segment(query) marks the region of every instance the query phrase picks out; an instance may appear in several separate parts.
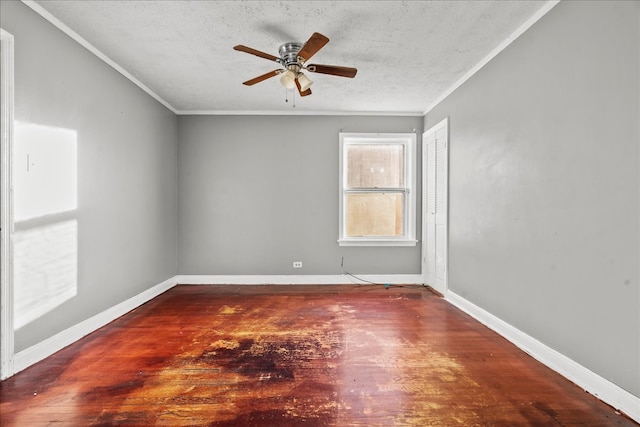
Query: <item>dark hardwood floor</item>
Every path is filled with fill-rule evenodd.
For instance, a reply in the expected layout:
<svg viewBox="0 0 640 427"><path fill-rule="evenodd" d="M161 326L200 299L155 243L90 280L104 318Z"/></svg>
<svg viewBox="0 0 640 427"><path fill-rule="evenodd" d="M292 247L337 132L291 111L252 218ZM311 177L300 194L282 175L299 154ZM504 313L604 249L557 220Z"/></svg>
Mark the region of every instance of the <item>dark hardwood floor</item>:
<svg viewBox="0 0 640 427"><path fill-rule="evenodd" d="M148 426L631 426L635 423L549 369L423 287L338 286L181 286L174 288L101 329L0 384L0 418L2 426L96 426L119 425Z"/></svg>

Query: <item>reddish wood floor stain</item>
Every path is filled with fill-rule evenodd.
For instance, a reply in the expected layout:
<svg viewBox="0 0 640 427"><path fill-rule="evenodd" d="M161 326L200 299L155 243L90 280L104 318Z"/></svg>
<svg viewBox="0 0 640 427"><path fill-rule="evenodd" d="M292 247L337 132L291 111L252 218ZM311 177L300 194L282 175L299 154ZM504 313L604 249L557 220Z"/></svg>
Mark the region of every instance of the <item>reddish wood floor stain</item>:
<svg viewBox="0 0 640 427"><path fill-rule="evenodd" d="M423 287L336 286L179 286L173 289L65 349L0 384L1 426L35 426L57 424L66 426L151 425L182 426L628 426L638 425L539 363Z"/></svg>

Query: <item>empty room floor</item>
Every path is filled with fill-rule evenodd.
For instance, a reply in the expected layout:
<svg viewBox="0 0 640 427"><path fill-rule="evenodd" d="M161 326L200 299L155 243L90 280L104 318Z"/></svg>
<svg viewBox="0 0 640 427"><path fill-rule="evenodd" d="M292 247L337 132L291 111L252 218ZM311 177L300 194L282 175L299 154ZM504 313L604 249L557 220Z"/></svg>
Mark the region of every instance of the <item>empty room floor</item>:
<svg viewBox="0 0 640 427"><path fill-rule="evenodd" d="M58 424L67 426L152 425L187 426L634 426L638 425L551 370L424 287L359 285L319 286L203 286L179 285L45 360L0 383L0 425L5 426L36 426Z"/></svg>

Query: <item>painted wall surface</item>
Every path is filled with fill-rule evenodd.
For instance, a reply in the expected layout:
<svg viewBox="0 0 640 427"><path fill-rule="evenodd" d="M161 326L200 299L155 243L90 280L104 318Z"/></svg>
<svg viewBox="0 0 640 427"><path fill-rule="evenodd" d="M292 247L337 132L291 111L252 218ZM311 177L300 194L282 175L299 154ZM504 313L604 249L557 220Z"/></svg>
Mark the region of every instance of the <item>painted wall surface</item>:
<svg viewBox="0 0 640 427"><path fill-rule="evenodd" d="M180 116L179 122L179 270L181 274L261 275L312 274L340 274L343 255L345 270L353 273L380 274L420 274L420 247L338 247L339 157L339 132L416 132L421 135L423 118L419 117L309 116ZM303 261L303 269L293 270L292 261Z"/></svg>
<svg viewBox="0 0 640 427"><path fill-rule="evenodd" d="M26 210L22 221L16 222L16 239L30 239L19 249L15 260L18 270L25 267L40 284L36 292L16 292L33 298L28 304L39 304L38 297L46 298L52 286L62 286L66 296L59 305L52 307L16 331L14 350L18 352L109 308L175 275L177 271L177 117L110 67L20 2L3 0L0 4L1 27L15 36L15 86L16 152L21 154L14 162L18 176L25 164L23 145L38 140L33 149L31 176L42 171L43 176L57 176L70 165L75 165L76 170L50 190L66 195L64 206L42 202L47 192L39 194L41 204ZM47 145L59 143L61 137L68 154L66 158L46 157ZM27 262L29 255L42 257L44 268L37 275Z"/></svg>
<svg viewBox="0 0 640 427"><path fill-rule="evenodd" d="M640 365L639 204L640 184L639 78L640 2L561 2L486 66L426 115L425 130L447 116L450 120L450 228L449 289L635 395L640 397Z"/></svg>

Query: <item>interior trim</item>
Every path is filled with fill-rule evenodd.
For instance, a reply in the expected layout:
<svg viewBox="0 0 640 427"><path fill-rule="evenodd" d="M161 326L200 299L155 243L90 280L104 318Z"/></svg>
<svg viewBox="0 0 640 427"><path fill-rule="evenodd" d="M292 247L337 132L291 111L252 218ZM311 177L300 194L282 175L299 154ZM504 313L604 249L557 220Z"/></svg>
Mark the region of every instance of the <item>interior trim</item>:
<svg viewBox="0 0 640 427"><path fill-rule="evenodd" d="M384 275L366 274L356 276L365 280L359 280L346 274L341 274L337 275L180 275L176 276L176 284L213 285L229 284L236 285L327 285L350 284L372 284L370 282L383 285L386 284L423 284L421 274L388 274Z"/></svg>
<svg viewBox="0 0 640 427"><path fill-rule="evenodd" d="M14 358L14 374L40 361L179 284L211 285L220 284L249 285L258 284L295 285L329 285L358 283L357 279L344 275L177 275L131 298L16 354ZM445 300L505 338L540 362L557 372L599 399L615 408L640 423L640 398L635 396L569 358L549 347L453 292L449 290ZM381 284L422 284L422 276L418 274L391 274L389 275L357 275L362 279Z"/></svg>
<svg viewBox="0 0 640 427"><path fill-rule="evenodd" d="M634 395L576 362L516 328L462 297L449 290L446 297L447 301L503 337L537 360L609 405L640 423L640 398Z"/></svg>
<svg viewBox="0 0 640 427"><path fill-rule="evenodd" d="M14 355L12 372L9 376L17 373L40 361L147 302L178 284L191 284L204 285L227 284L247 285L256 284L276 284L280 285L299 284L325 284L329 285L358 283L358 281L346 275L273 275L269 276L253 275L178 275L166 280L127 300L120 303L45 340ZM393 274L391 275L358 275L363 279L382 284L421 284L421 274Z"/></svg>
<svg viewBox="0 0 640 427"><path fill-rule="evenodd" d="M459 87L469 79L515 40L519 37L541 18L560 2L562 0L549 0L546 4L519 27L506 39L501 43L465 74L448 89L432 102L422 114L426 115L441 102L454 92Z"/></svg>
<svg viewBox="0 0 640 427"><path fill-rule="evenodd" d="M33 0L21 0L24 4L30 8L89 51L114 69L172 112L177 115L176 109L169 103L132 75L85 39L76 33L71 29Z"/></svg>
<svg viewBox="0 0 640 427"><path fill-rule="evenodd" d="M21 351L14 356L14 370L13 375L40 361L102 327L125 314L147 302L176 285L174 276L108 309L65 330L33 346Z"/></svg>
<svg viewBox="0 0 640 427"><path fill-rule="evenodd" d="M171 111L177 115L312 115L321 116L325 115L334 116L412 116L420 117L424 116L472 76L549 11L562 0L550 0L524 23L513 33L486 56L439 97L434 100L423 112L367 112L363 111L353 112L331 111L244 111L178 110L102 52L47 11L33 0L20 0L26 5L117 71Z"/></svg>
<svg viewBox="0 0 640 427"><path fill-rule="evenodd" d="M237 111L231 110L227 111L223 110L218 111L214 110L177 110L176 115L215 115L238 116L247 115L252 116L256 115L271 116L356 116L383 116L387 117L391 116L406 117L423 117L425 113L413 111L401 112L379 111L306 111L302 110L288 111L279 110L273 111Z"/></svg>
<svg viewBox="0 0 640 427"><path fill-rule="evenodd" d="M362 111L348 112L338 111L245 111L179 110L172 106L170 103L160 96L89 42L66 25L33 0L20 0L26 5L53 25L114 69L172 112L177 115L226 115L230 116L239 115L277 115L288 116L295 115L332 116L407 116L423 117L424 113L417 111L408 112Z"/></svg>
<svg viewBox="0 0 640 427"><path fill-rule="evenodd" d="M530 18L505 40L493 50L440 96L429 105L424 112L352 112L330 111L298 111L294 112L276 111L244 111L178 110L94 46L71 29L39 5L33 0L20 0L26 5L102 60L136 85L175 114L180 115L312 115L361 116L365 115L376 116L424 116L447 97L522 34L562 0L550 0Z"/></svg>
<svg viewBox="0 0 640 427"><path fill-rule="evenodd" d="M12 155L14 124L14 40L13 35L0 28L1 63L0 76L0 128L2 132L0 136L0 229L2 230L0 238L0 380L8 377L13 374L14 348L13 289L13 251L12 238L13 228L12 175Z"/></svg>

